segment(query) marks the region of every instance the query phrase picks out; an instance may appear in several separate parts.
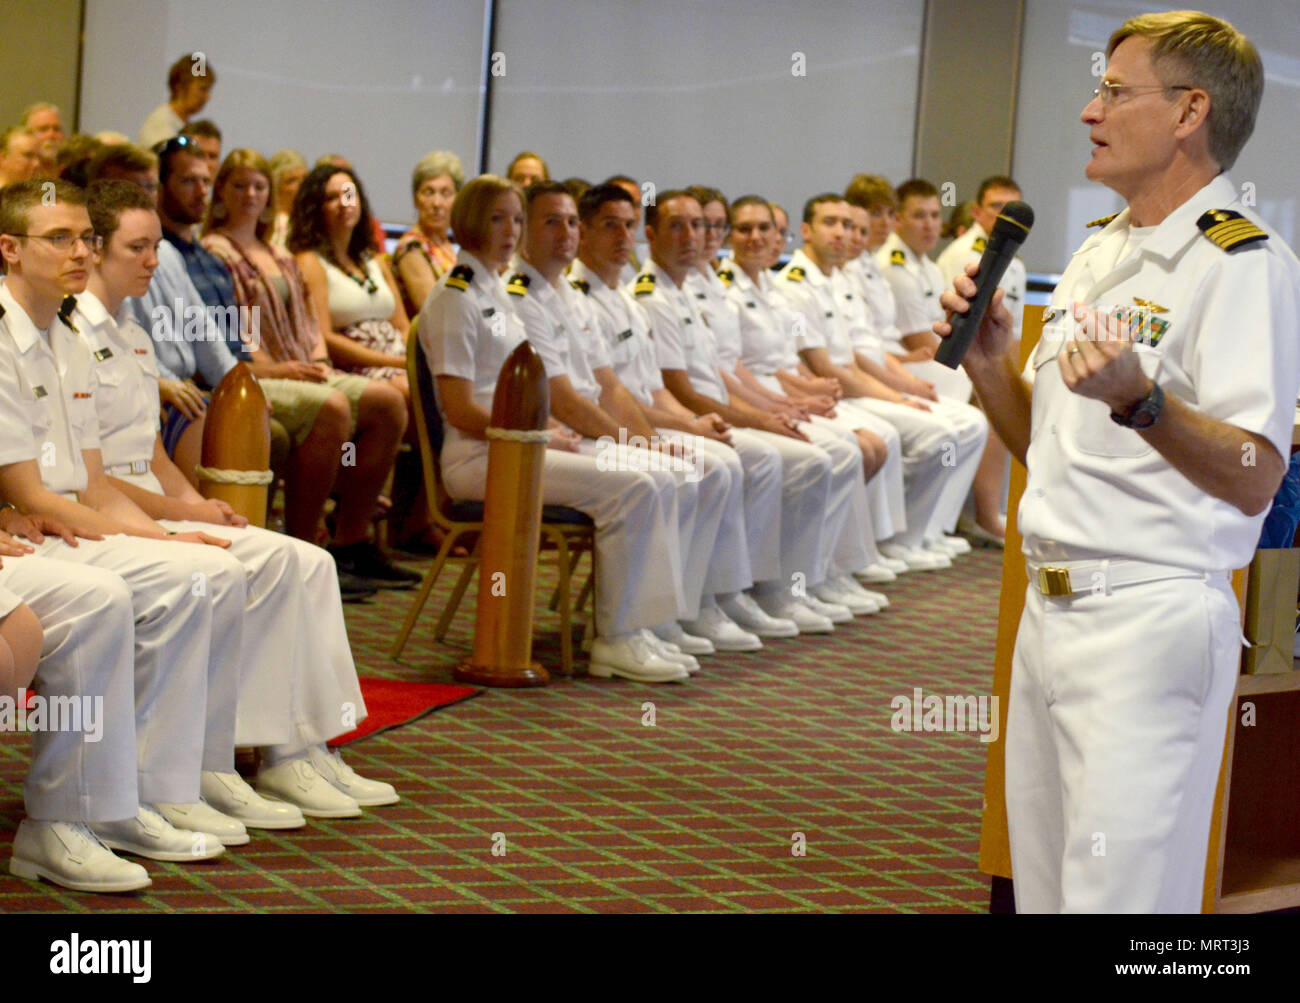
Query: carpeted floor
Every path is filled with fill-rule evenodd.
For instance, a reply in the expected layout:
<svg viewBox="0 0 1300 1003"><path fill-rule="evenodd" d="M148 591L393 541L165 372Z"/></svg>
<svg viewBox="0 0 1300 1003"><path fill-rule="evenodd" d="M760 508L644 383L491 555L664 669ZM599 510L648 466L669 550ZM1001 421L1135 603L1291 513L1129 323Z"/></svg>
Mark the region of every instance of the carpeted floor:
<svg viewBox="0 0 1300 1003"><path fill-rule="evenodd" d="M26 738L0 734L0 911L250 912L455 910L462 911L984 911L989 880L975 869L986 746L972 733L897 733L890 729L894 696L988 694L991 683L1001 551L975 551L944 572L907 575L888 587L892 608L837 629L831 637L771 641L760 654L712 657L689 684L652 686L577 677L537 690L494 690L347 747L347 760L363 774L396 783L404 801L349 821L313 821L296 832L264 833L212 863L182 865L147 862L154 888L135 896L92 896L21 881L7 874L9 835L22 817L21 782L27 763ZM446 683L472 637L472 590L444 646L432 643L432 620L451 583L445 574L399 665L385 656L412 593L387 592L346 612L360 674ZM548 665L558 664L557 619L539 608L537 656Z"/></svg>

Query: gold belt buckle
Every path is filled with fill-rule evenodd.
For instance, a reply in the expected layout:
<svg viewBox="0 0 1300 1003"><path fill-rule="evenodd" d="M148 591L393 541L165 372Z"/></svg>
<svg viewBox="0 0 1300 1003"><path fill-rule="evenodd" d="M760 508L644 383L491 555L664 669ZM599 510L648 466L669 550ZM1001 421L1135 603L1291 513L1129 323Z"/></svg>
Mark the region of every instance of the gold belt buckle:
<svg viewBox="0 0 1300 1003"><path fill-rule="evenodd" d="M1073 592L1068 568L1045 566L1037 569L1037 582L1040 592L1050 597L1070 596Z"/></svg>

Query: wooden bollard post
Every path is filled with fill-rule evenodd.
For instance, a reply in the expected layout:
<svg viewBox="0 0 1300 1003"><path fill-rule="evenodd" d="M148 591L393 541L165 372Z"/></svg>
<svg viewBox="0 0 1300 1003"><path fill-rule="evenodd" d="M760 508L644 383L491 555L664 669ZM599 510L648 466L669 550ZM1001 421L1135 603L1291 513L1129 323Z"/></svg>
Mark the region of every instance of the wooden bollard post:
<svg viewBox="0 0 1300 1003"><path fill-rule="evenodd" d="M531 660L534 589L542 506L542 480L548 437L549 396L544 366L535 349L525 340L513 351L503 366L494 392L490 427L486 431L490 443L484 509L484 528L481 535L478 598L473 656L455 669L456 680L481 685L521 687L546 685L550 677L544 667Z"/></svg>
<svg viewBox="0 0 1300 1003"><path fill-rule="evenodd" d="M205 497L223 500L255 526L265 527L268 490L273 476L269 469L270 453L270 426L266 398L247 364L241 362L228 372L214 391L207 410L202 447L202 463L196 470L200 491Z"/></svg>

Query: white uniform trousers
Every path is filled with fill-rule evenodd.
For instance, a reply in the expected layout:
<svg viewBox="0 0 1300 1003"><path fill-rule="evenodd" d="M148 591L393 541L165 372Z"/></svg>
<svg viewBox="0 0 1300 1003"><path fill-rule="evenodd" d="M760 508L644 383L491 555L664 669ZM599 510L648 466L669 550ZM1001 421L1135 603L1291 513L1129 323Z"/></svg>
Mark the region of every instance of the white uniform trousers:
<svg viewBox="0 0 1300 1003"><path fill-rule="evenodd" d="M865 567L876 555L861 448L854 433L821 416L813 416L809 421L800 423L800 430L809 437L811 443L827 453L832 463L832 476L823 546L822 577L849 572Z"/></svg>
<svg viewBox="0 0 1300 1003"><path fill-rule="evenodd" d="M987 420L975 409L965 405L970 414L931 401L929 411L874 398L858 397L852 399L852 405L888 420L899 431L904 472L907 529L896 536L903 545L916 546L954 527L966 495L973 480L988 433Z"/></svg>
<svg viewBox="0 0 1300 1003"><path fill-rule="evenodd" d="M245 587L243 569L232 556L215 547L116 535L101 541L80 540L75 548L56 538L48 538L37 553L57 560L102 568L118 574L131 590L134 618L136 735L141 802L193 803L198 800L200 770L232 771Z"/></svg>
<svg viewBox="0 0 1300 1003"><path fill-rule="evenodd" d="M713 545L708 553L692 557L704 557L704 572L701 593L706 596L725 595L749 589L753 584L747 527L747 512L749 504L746 494L746 470L736 449L717 440L696 436L691 440L697 457L707 457L710 464L723 467L728 474L726 495L717 502L719 521ZM779 472L767 471L768 483L768 497L775 506L779 516ZM683 435L680 431L665 428L657 430L666 437ZM773 562L779 575L779 551L774 549ZM759 490L757 504L763 504L764 494Z"/></svg>
<svg viewBox="0 0 1300 1003"><path fill-rule="evenodd" d="M831 512L832 462L827 453L813 445L779 434L748 428L732 428L731 436L748 474L751 464L768 465L773 454L777 458L780 474L779 519L774 523L759 522L751 528L747 509L746 520L751 543L752 561L755 533L761 531L776 539L779 551L779 570L776 576L754 569L752 576L755 583L779 582L786 590L799 581L808 586L819 584L824 578L824 541L828 518L835 516L841 523L831 528L838 533L849 498L842 491L835 500L841 511Z"/></svg>
<svg viewBox="0 0 1300 1003"><path fill-rule="evenodd" d="M133 610L130 590L118 575L93 567L75 568L34 555L5 558L0 573L0 585L16 594L39 618L44 635L35 686L46 703L76 701L84 707L89 697L99 739L95 741L83 715L81 731L34 731L33 752L24 787L26 815L37 820L103 822L135 817L138 810L137 754L133 692ZM204 686L200 671L191 671L196 687ZM182 667L173 676L184 684Z"/></svg>
<svg viewBox="0 0 1300 1003"><path fill-rule="evenodd" d="M601 470L592 456L547 449L542 487L544 503L572 507L590 516L595 524L595 542L599 567L596 594L596 625L599 636L611 637L677 620L686 604L682 592L674 478L671 473L628 470ZM486 483L489 444L449 435L441 455L444 480L452 498L482 500Z"/></svg>
<svg viewBox="0 0 1300 1003"><path fill-rule="evenodd" d="M228 552L243 566L247 576L247 603L244 613L243 647L239 660L242 670L234 744L241 746L273 747L280 756L288 756L352 730L367 715L344 623L335 560L326 550L305 541L252 526L237 528L206 523L165 520L162 524L179 532L200 531L232 541Z"/></svg>
<svg viewBox="0 0 1300 1003"><path fill-rule="evenodd" d="M896 427L884 418L857 406L857 398L840 401L836 403L836 416L827 420L842 428L867 430L884 441L886 448L886 461L867 484L874 540L881 541L907 530L907 514L901 439Z"/></svg>
<svg viewBox="0 0 1300 1003"><path fill-rule="evenodd" d="M1184 578L1051 599L1029 586L1015 646L1006 731L1006 800L1017 912L1198 912L1201 906L1211 815L1240 655L1239 608L1224 574L1214 579Z"/></svg>

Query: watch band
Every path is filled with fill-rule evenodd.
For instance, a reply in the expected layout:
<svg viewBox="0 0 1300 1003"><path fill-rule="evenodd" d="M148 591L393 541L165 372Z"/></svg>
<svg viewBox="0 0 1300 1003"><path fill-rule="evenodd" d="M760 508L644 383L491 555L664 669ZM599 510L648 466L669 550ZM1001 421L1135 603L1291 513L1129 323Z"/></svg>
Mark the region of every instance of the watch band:
<svg viewBox="0 0 1300 1003"><path fill-rule="evenodd" d="M1165 395L1159 384L1153 381L1153 387L1150 393L1123 415L1111 411L1110 418L1116 423L1126 428L1145 429L1152 427L1159 418L1163 408Z"/></svg>

